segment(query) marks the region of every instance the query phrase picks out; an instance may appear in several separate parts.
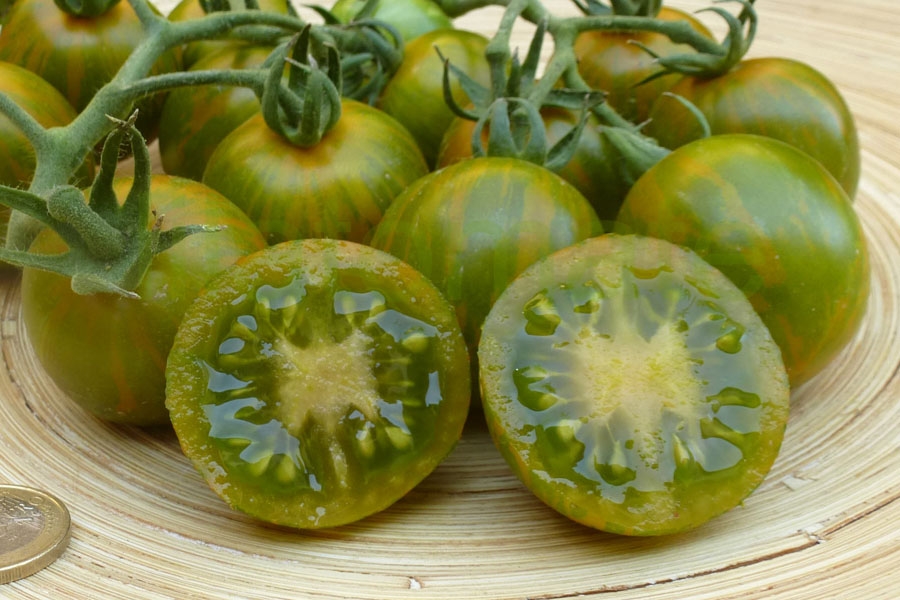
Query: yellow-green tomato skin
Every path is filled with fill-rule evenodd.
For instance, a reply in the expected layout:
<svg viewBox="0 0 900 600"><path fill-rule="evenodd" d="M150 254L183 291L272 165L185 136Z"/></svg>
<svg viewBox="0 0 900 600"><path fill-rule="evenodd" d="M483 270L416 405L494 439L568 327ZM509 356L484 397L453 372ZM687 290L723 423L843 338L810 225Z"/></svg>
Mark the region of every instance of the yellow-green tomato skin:
<svg viewBox="0 0 900 600"><path fill-rule="evenodd" d="M429 166L435 165L442 138L456 116L447 104L444 95L444 68L441 55L482 86L488 87L490 82L490 68L484 54L489 40L478 33L457 29L439 29L420 35L405 45L403 61L383 90L375 105L402 123L415 138ZM457 79L451 77L451 94L458 106L467 106L472 102Z"/></svg>
<svg viewBox="0 0 900 600"><path fill-rule="evenodd" d="M825 75L806 63L781 57L761 57L742 61L727 73L711 78L684 76L668 90L673 96L659 97L653 104L645 132L665 147L673 149L703 136L699 122L677 98L686 99L703 114L713 135L740 133L760 135L774 138L794 146L816 159L836 178L852 200L855 196L861 172L861 156L857 129L853 114L838 88Z"/></svg>
<svg viewBox="0 0 900 600"><path fill-rule="evenodd" d="M608 93L606 101L623 116L634 123L643 123L648 117L653 103L679 79L678 74L670 74L647 80L652 76L659 73L661 69L656 59L646 49L650 50L656 55L664 57L695 52L689 45L676 43L663 34L646 31L591 30L580 33L572 47L578 61L578 70L589 86ZM690 14L678 9L663 7L655 18L666 21L685 23L701 35L713 39L713 35L700 20Z"/></svg>

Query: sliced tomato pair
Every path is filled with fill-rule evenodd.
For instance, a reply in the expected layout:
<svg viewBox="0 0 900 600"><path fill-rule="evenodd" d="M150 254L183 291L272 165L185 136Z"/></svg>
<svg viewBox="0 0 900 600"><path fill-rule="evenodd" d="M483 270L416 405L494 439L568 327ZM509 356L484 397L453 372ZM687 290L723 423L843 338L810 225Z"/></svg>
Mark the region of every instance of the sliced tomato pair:
<svg viewBox="0 0 900 600"><path fill-rule="evenodd" d="M513 281L496 302L485 323L479 350L483 409L496 444L517 474L540 499L576 521L615 533L657 535L693 528L739 504L763 479L777 456L788 415L789 384L778 347L742 292L723 275L690 251L653 238L608 234L565 248L538 262ZM273 523L308 529L345 524L386 508L420 482L447 455L461 435L469 404L468 354L453 311L434 286L410 266L379 250L350 242L309 240L288 242L251 255L217 278L187 312L168 362L168 407L184 450L217 493L236 508Z"/></svg>

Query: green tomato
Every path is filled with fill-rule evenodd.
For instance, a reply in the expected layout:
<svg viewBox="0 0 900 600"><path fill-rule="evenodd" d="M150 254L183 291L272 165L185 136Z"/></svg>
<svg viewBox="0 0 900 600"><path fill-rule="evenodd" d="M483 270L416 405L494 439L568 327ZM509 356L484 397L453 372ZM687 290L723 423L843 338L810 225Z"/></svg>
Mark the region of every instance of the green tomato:
<svg viewBox="0 0 900 600"><path fill-rule="evenodd" d="M651 50L655 55L664 57L678 54L696 52L690 45L674 43L669 37L659 33L639 31L592 30L583 32L577 37L573 47L578 63L579 72L587 84L595 89L607 92L606 102L626 118L636 123L642 123L648 118L653 103L679 79L675 73L644 81L660 71L659 63L645 48ZM688 24L699 33L713 39L713 35L696 17L679 9L663 7L655 18L667 21L680 21Z"/></svg>
<svg viewBox="0 0 900 600"><path fill-rule="evenodd" d="M580 136L573 154L569 161L555 172L578 189L590 203L604 223L613 222L630 186L622 177L616 163L620 156L613 144L605 134L606 128L602 126L595 115L590 115ZM476 122L458 117L451 124L443 136L435 168L439 168L473 157L472 140ZM573 111L557 107L545 107L540 110L550 148L571 131L576 126L580 117ZM482 146L487 149L490 123L482 129Z"/></svg>
<svg viewBox="0 0 900 600"><path fill-rule="evenodd" d="M204 171L203 182L222 193L249 215L271 244L294 239L323 237L363 241L395 197L410 184L427 173L427 167L417 145L408 132L395 120L386 114L363 103L344 98L340 120L315 146L298 147L269 128L261 114L256 114L229 134L216 148Z"/></svg>
<svg viewBox="0 0 900 600"><path fill-rule="evenodd" d="M643 536L669 534L692 529L740 504L762 481L778 454L789 412L790 389L778 347L742 292L717 270L691 252L659 239L608 234L565 248L535 263L509 285L488 313L478 351L483 408L492 437L504 457L525 485L549 506L580 523L614 533Z"/></svg>
<svg viewBox="0 0 900 600"><path fill-rule="evenodd" d="M444 57L478 83L487 87L490 83L490 69L484 54L489 40L478 33L454 29L443 29L433 31L419 36L405 45L403 61L383 90L376 106L396 119L407 128L416 140L427 162L431 166L435 164L442 137L456 116L445 102L443 83L444 68L440 55ZM451 76L451 95L460 106L467 106L471 102L457 79Z"/></svg>
<svg viewBox="0 0 900 600"><path fill-rule="evenodd" d="M210 283L186 312L167 364L167 404L180 445L215 492L234 508L266 522L302 529L344 525L387 508L432 472L460 438L468 411L470 389L468 355L452 310L434 286L412 267L385 253L360 244L334 240L307 240L282 243L247 257Z"/></svg>
<svg viewBox="0 0 900 600"><path fill-rule="evenodd" d="M64 95L77 112L81 112L92 99L95 93L112 79L135 49L146 37L145 31L129 2L119 0L106 13L91 17L75 17L58 8L54 2L43 0L16 0L0 32L0 60L17 64L37 74ZM139 100L135 105L139 110L137 125L146 139L155 138L165 93L159 93ZM168 73L181 70L180 53L173 51L163 54L153 67L150 74ZM113 115L122 119L129 115Z"/></svg>
<svg viewBox="0 0 900 600"><path fill-rule="evenodd" d="M588 202L573 186L549 170L519 159L487 157L461 161L418 180L395 199L374 231L370 242L372 246L387 251L410 263L434 282L454 307L472 355L477 345L482 323L492 304L509 283L530 264L554 251L601 232L600 221Z"/></svg>
<svg viewBox="0 0 900 600"><path fill-rule="evenodd" d="M260 110L259 100L254 92L249 88L207 85L178 88L168 94L160 119L159 148L162 165L166 173L200 181L207 163L218 145L227 135ZM198 71L213 69L247 69L260 66L271 53L273 48L248 44L232 43L202 57L188 71Z"/></svg>

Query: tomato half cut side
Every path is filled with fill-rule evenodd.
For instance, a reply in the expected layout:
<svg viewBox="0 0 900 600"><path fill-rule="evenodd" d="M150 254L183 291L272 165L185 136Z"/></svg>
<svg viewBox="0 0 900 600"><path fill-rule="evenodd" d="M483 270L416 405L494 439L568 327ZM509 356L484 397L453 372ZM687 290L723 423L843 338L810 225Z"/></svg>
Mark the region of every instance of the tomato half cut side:
<svg viewBox="0 0 900 600"><path fill-rule="evenodd" d="M607 234L559 251L530 267L505 290L487 316L479 348L480 380L484 410L494 441L517 475L542 501L573 520L598 529L626 535L662 535L692 529L738 505L762 481L778 454L789 413L789 383L777 346L743 294L727 278L690 251L656 238Z"/></svg>
<svg viewBox="0 0 900 600"><path fill-rule="evenodd" d="M182 448L211 486L229 505L258 519L283 526L308 529L347 524L387 508L427 476L449 453L460 438L469 407L470 389L468 355L453 309L426 278L395 257L361 244L334 240L288 241L249 256L211 283L186 313L167 365L167 405Z"/></svg>

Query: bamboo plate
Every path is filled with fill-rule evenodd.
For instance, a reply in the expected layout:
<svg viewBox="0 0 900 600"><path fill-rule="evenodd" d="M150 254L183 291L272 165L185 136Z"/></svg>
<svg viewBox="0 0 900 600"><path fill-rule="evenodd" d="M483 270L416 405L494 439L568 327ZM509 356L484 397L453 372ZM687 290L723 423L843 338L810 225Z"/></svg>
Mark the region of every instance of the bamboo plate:
<svg viewBox="0 0 900 600"><path fill-rule="evenodd" d="M458 448L435 473L391 509L351 526L310 533L287 532L261 526L223 506L183 456L171 431L143 431L108 425L89 417L62 397L35 361L19 318L18 279L8 275L0 281L3 364L0 374L0 481L49 489L69 506L74 524L71 545L57 562L32 577L0 587L0 597L15 599L323 598L406 599L642 598L893 599L900 597L900 322L900 80L900 13L893 0L794 0L787 2L759 0L760 34L751 54L791 56L813 64L837 82L857 117L863 150L863 178L856 203L871 247L873 286L866 321L858 336L829 370L794 393L793 412L781 454L765 482L742 506L692 532L662 539L633 539L601 533L573 524L539 502L510 474L481 424L471 424ZM464 16L459 26L491 31L497 12ZM706 0L673 0L671 5L692 9L707 6ZM560 12L573 10L566 0L552 0L548 5Z"/></svg>

